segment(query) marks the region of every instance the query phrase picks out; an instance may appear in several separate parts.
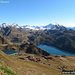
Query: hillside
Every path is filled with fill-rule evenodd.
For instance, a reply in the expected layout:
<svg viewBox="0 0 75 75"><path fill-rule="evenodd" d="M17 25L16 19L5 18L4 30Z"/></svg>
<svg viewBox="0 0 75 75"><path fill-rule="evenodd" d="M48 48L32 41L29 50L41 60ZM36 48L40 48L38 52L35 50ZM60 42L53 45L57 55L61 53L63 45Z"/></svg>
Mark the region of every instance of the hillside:
<svg viewBox="0 0 75 75"><path fill-rule="evenodd" d="M0 52L0 57L1 59L0 60L1 64L0 65L4 67L7 67L13 71L18 75L28 75L26 74L30 75L34 75L32 74L39 75L45 75L43 74L51 75L49 74L54 75L52 74L58 75L62 75L59 73L60 72L54 69L51 69L51 68L43 64L41 64L34 62L26 60L22 60L13 58L7 55L1 51Z"/></svg>
<svg viewBox="0 0 75 75"><path fill-rule="evenodd" d="M1 41L0 48L2 50L8 50L19 51L20 56L22 53L26 53L33 54L41 56L46 56L51 55L49 53L39 48L33 43L27 40L28 41L24 41L21 43L12 43L7 41L4 37L0 36L0 43Z"/></svg>
<svg viewBox="0 0 75 75"><path fill-rule="evenodd" d="M27 36L30 35L28 30L24 30L21 28L17 28L9 26L7 27L1 28L0 31L1 36L3 36L7 39L9 39L9 41L19 43L23 41L23 40L27 40Z"/></svg>
<svg viewBox="0 0 75 75"><path fill-rule="evenodd" d="M68 71L72 70L71 71L75 70L75 58L74 60L75 57L73 56L69 57L71 56L63 56L53 55L49 56L41 57L31 54L26 54L25 52L25 55L17 56L19 55L10 55L10 56L6 54L1 51L0 52L0 59L1 57L0 62L1 62L0 65L1 66L9 68L11 70L17 74L15 75L28 75L26 74L31 75L66 75L61 73L63 69ZM34 60L31 60L32 59Z"/></svg>
<svg viewBox="0 0 75 75"><path fill-rule="evenodd" d="M19 55L22 55L22 53L26 53L33 54L41 56L46 56L51 55L49 53L39 48L34 44L30 42L25 42L27 43L17 44L6 44L0 45L0 49L3 50L8 50L19 51Z"/></svg>
<svg viewBox="0 0 75 75"><path fill-rule="evenodd" d="M65 50L69 52L73 52L72 53L74 52L75 54L75 38L74 40L75 36L75 31L74 31L70 29L66 29L66 28L63 30L58 30L60 29L54 30L46 30L42 31L44 30L35 31L35 33L33 30L30 36L28 36L29 40L35 43L36 44L43 44L53 46L60 49L61 50Z"/></svg>
<svg viewBox="0 0 75 75"><path fill-rule="evenodd" d="M10 42L4 38L5 37L0 36L0 44L8 44Z"/></svg>

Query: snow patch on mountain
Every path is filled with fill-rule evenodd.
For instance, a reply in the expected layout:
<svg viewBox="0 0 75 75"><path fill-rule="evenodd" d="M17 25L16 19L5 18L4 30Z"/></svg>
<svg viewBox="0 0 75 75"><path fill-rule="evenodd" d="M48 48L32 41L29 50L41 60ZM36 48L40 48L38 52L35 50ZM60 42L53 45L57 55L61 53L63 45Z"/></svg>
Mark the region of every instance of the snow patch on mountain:
<svg viewBox="0 0 75 75"><path fill-rule="evenodd" d="M56 25L50 23L49 25L41 26L32 26L28 25L22 26L23 29L27 29L38 30L43 30L48 29L46 30L53 29L51 30L60 29L64 29L65 27L61 25L58 24Z"/></svg>
<svg viewBox="0 0 75 75"><path fill-rule="evenodd" d="M51 30L49 29L53 30L57 30L55 29L60 30L62 30L66 28L70 29L75 30L75 27L64 27L63 25L55 24L49 23L51 24L40 26L42 25L37 26L33 26L29 25L19 26L19 25L15 23L11 24L7 23L3 23L1 24L0 25L0 29L8 27L20 28L24 29L35 30Z"/></svg>
<svg viewBox="0 0 75 75"><path fill-rule="evenodd" d="M12 24L7 23L3 23L1 24L0 25L0 29L8 27L12 27L19 28L21 27L19 25L14 23Z"/></svg>

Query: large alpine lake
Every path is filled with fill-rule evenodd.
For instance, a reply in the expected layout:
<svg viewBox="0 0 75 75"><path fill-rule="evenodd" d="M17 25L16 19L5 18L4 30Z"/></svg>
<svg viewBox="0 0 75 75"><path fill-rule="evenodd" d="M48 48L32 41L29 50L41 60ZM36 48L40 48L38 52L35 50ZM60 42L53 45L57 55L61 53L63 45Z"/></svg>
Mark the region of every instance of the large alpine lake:
<svg viewBox="0 0 75 75"><path fill-rule="evenodd" d="M48 52L53 55L64 55L71 56L75 56L75 54L64 51L62 51L52 46L42 45L40 44L36 46L38 46L38 47Z"/></svg>

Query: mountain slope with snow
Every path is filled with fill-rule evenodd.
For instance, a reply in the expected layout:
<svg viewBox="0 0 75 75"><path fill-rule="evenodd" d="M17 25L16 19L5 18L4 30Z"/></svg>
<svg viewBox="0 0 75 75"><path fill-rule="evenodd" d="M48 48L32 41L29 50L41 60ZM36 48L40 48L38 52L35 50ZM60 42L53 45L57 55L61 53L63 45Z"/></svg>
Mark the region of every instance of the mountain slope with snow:
<svg viewBox="0 0 75 75"><path fill-rule="evenodd" d="M0 24L0 29L8 27L8 28L11 27L20 28L20 26L19 25L14 23L12 24L7 23L4 23Z"/></svg>
<svg viewBox="0 0 75 75"><path fill-rule="evenodd" d="M56 24L51 24L51 23L47 25L41 26L33 26L29 25L19 26L19 25L15 23L11 24L7 23L4 23L0 24L0 29L8 27L8 28L12 27L17 28L21 28L25 30L25 29L34 30L64 30L66 28L70 29L75 30L75 27L66 27L62 25Z"/></svg>
<svg viewBox="0 0 75 75"><path fill-rule="evenodd" d="M23 29L27 29L36 30L43 30L48 29L46 30L50 29L54 30L59 29L65 29L65 27L61 25L57 24L55 25L50 23L49 25L41 26L32 26L28 25L22 26Z"/></svg>

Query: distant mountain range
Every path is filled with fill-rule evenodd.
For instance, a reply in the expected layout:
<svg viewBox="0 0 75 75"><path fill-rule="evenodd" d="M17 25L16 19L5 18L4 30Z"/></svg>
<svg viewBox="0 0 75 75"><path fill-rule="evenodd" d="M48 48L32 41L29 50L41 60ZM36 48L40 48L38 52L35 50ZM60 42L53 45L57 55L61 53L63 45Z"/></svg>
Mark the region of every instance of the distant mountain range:
<svg viewBox="0 0 75 75"><path fill-rule="evenodd" d="M0 25L0 29L8 27L20 28L24 29L37 30L47 30L45 29L50 30L51 29L52 30L61 29L62 30L66 28L68 28L74 30L75 30L75 27L66 27L62 25L56 24L51 24L51 23L47 25L41 26L33 26L29 25L19 26L19 25L14 23L12 24L7 23L3 23L1 24Z"/></svg>
<svg viewBox="0 0 75 75"><path fill-rule="evenodd" d="M64 29L65 27L61 25L57 24L58 25L48 24L50 25L40 26L32 26L28 25L22 26L23 29L27 29L36 30L45 30L45 29L49 30L49 29L53 30L60 29Z"/></svg>

